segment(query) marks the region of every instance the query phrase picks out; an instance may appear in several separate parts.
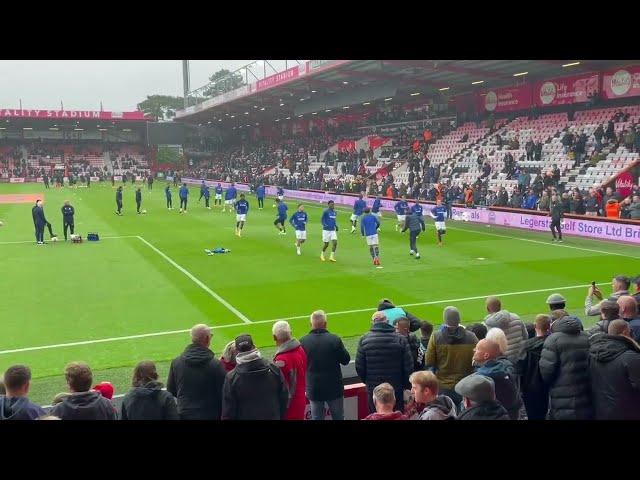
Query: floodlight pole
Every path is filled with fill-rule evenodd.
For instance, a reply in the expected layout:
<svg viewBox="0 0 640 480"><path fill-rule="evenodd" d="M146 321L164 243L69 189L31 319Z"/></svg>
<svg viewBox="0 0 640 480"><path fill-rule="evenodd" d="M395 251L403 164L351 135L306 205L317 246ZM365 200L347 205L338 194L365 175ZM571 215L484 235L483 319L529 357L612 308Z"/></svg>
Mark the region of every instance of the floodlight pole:
<svg viewBox="0 0 640 480"><path fill-rule="evenodd" d="M184 107L187 108L188 106L188 96L190 88L189 61L187 60L182 60L183 78L183 85L184 103Z"/></svg>

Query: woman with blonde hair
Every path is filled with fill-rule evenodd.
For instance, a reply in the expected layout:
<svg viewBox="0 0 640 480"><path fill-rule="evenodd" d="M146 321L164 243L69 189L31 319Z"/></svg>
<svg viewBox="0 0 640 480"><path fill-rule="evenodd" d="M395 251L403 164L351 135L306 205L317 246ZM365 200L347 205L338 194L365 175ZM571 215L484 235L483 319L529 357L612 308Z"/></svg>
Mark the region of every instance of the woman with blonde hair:
<svg viewBox="0 0 640 480"><path fill-rule="evenodd" d="M230 341L225 347L220 360L226 372L228 372L234 369L236 365L236 355L237 351L236 350L235 341Z"/></svg>

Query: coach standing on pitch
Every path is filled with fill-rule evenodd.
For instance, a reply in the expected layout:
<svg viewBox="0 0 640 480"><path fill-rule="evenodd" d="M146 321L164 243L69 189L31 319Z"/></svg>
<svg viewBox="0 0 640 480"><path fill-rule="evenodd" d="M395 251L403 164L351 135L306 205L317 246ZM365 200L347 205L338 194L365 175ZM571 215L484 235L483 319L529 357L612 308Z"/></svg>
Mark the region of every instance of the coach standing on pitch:
<svg viewBox="0 0 640 480"><path fill-rule="evenodd" d="M135 194L135 198L137 209L137 213L139 214L141 213L140 209L142 201L141 187L138 187L136 190Z"/></svg>
<svg viewBox="0 0 640 480"><path fill-rule="evenodd" d="M119 186L116 191L116 201L117 209L116 214L120 216L123 215L121 211L123 206L122 199L123 194L122 193L122 186Z"/></svg>
<svg viewBox="0 0 640 480"><path fill-rule="evenodd" d="M63 217L63 228L65 241L67 241L67 230L70 229L70 234L74 236L74 216L75 212L74 207L70 205L70 201L66 200L61 210Z"/></svg>
<svg viewBox="0 0 640 480"><path fill-rule="evenodd" d="M32 215L35 228L36 241L38 245L44 245L44 231L45 227L48 223L45 217L42 200L38 199L35 206L32 209Z"/></svg>
<svg viewBox="0 0 640 480"><path fill-rule="evenodd" d="M552 222L551 220L550 228L553 236L552 241L556 241L556 230L559 237L557 240L560 243L562 243L561 221L563 217L563 209L562 202L558 198L556 194L552 194L549 212L549 216L551 216Z"/></svg>
<svg viewBox="0 0 640 480"><path fill-rule="evenodd" d="M414 255L415 252L415 258L418 259L421 257L418 251L416 242L417 238L421 232L424 232L426 227L421 215L420 216L416 210L412 214L407 216L405 220L405 224L402 233L408 229L410 230L410 255Z"/></svg>

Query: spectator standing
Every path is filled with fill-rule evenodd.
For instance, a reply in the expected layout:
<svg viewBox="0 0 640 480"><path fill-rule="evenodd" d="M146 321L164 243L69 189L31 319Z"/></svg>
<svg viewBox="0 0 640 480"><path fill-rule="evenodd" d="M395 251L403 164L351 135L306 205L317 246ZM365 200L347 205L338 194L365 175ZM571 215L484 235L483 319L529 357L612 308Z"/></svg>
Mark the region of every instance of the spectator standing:
<svg viewBox="0 0 640 480"><path fill-rule="evenodd" d="M638 314L638 304L634 297L630 296L623 296L618 298L617 303L619 307L619 317L629 323L631 336L636 342L640 342L640 317Z"/></svg>
<svg viewBox="0 0 640 480"><path fill-rule="evenodd" d="M150 361L142 361L136 365L133 373L132 384L132 389L124 396L121 409L121 420L179 420L179 416L176 401L173 395L169 392L163 389L163 384L158 381L158 376L156 365Z"/></svg>
<svg viewBox="0 0 640 480"><path fill-rule="evenodd" d="M417 371L410 376L411 390L414 396L416 403L425 405L418 417L419 420L454 420L457 412L456 408L450 397L443 395L439 395L439 384L436 376L431 371Z"/></svg>
<svg viewBox="0 0 640 480"><path fill-rule="evenodd" d="M535 328L535 337L528 339L524 345L524 358L519 362L518 369L521 375L521 392L527 414L528 420L544 420L548 411L549 399L548 387L544 382L540 374L539 368L539 364L542 353L544 342L550 333L551 319L549 315L536 315L534 324Z"/></svg>
<svg viewBox="0 0 640 480"><path fill-rule="evenodd" d="M292 337L292 333L290 325L285 321L276 321L272 328L272 334L277 347L276 353L274 359L274 364L279 367L282 372L285 379L289 394L289 398L288 407L285 416L285 420L304 420L305 415L306 399L305 395L306 387L307 356L299 341Z"/></svg>

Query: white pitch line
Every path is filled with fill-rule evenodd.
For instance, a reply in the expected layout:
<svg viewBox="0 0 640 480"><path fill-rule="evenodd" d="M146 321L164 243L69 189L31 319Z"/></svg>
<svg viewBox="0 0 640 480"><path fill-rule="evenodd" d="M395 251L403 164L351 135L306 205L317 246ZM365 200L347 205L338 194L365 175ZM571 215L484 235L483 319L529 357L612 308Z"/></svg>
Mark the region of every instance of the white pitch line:
<svg viewBox="0 0 640 480"><path fill-rule="evenodd" d="M5 350L0 351L0 355L30 351L45 350L101 343L107 343L142 338L180 334L190 332L190 329L183 329L169 331L125 336L65 343ZM585 288L590 285L575 285L570 286L511 292L495 294L490 293L486 295L434 301L397 305L401 307L419 306L458 302L472 300L483 299L491 295L500 297L552 291L559 291L580 288ZM251 325L268 323L272 323L279 320L292 320L308 318L309 314L306 315L249 322ZM336 316L346 314L357 313L376 310L376 308L364 308L358 309L326 313L329 316ZM212 329L216 330L235 327L246 326L248 323L236 323L223 325L213 326ZM607 282L599 282L596 284L602 284Z"/></svg>
<svg viewBox="0 0 640 480"><path fill-rule="evenodd" d="M136 237L161 256L168 262L184 274L195 283L229 310L233 313L245 323L253 323L248 318L219 295L188 271L177 263L172 259L141 236Z"/></svg>
<svg viewBox="0 0 640 480"><path fill-rule="evenodd" d="M499 234L491 233L477 230L458 227L448 227L448 229L477 233L483 235L506 238L511 239L540 244L552 247L561 247L610 255L622 256L628 258L636 259L640 260L640 257L636 257L622 253L599 250L563 244L554 244L544 241ZM337 209L347 212L350 211L348 208L341 206ZM322 206L310 204L308 206L312 208L325 208ZM471 225L483 225L479 223L471 223ZM431 227L432 225L425 222L427 227ZM597 241L597 239L589 239L593 240ZM542 233L542 232L535 231L535 232Z"/></svg>

